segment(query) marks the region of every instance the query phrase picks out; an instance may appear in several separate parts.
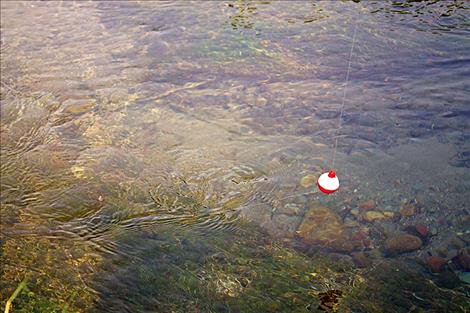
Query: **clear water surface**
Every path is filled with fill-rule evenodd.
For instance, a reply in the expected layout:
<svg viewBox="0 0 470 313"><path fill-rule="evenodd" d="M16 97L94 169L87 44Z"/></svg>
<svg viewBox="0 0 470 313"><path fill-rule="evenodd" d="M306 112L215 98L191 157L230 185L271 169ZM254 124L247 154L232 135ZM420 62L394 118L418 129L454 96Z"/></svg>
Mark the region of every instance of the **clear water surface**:
<svg viewBox="0 0 470 313"><path fill-rule="evenodd" d="M0 301L16 312L469 312L470 228L470 21L468 1L201 1L163 2L141 1L65 2L1 1L1 182ZM341 181L340 191L327 197L315 188L315 177L332 166L334 141L339 140L335 168ZM340 128L340 112L349 60L350 71Z"/></svg>

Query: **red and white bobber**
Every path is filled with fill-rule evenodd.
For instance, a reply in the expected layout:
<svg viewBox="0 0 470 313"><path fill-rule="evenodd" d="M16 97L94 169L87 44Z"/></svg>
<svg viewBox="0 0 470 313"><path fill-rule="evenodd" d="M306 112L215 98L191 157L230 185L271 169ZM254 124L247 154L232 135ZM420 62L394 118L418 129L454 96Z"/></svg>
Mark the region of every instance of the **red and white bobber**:
<svg viewBox="0 0 470 313"><path fill-rule="evenodd" d="M328 172L326 172L320 175L317 180L317 184L319 188L322 192L326 194L330 194L336 192L339 188L340 187L339 180L334 171L335 170L331 170Z"/></svg>

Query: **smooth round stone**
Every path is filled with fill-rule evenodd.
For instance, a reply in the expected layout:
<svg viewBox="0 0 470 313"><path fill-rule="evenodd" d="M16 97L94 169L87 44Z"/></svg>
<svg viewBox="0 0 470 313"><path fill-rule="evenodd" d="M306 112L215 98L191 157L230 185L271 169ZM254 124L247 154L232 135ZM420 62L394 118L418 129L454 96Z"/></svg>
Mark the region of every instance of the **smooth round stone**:
<svg viewBox="0 0 470 313"><path fill-rule="evenodd" d="M376 211L367 211L362 215L363 219L369 222L379 221L387 219L387 215L386 217L382 212Z"/></svg>
<svg viewBox="0 0 470 313"><path fill-rule="evenodd" d="M76 115L88 112L94 108L96 104L94 100L68 100L64 102L65 109L64 110L65 112L70 113Z"/></svg>
<svg viewBox="0 0 470 313"><path fill-rule="evenodd" d="M407 202L400 210L400 214L405 217L410 217L415 215L416 213L416 208L414 204L408 203Z"/></svg>
<svg viewBox="0 0 470 313"><path fill-rule="evenodd" d="M422 242L420 238L412 235L406 234L401 234L386 240L385 247L388 252L392 254L399 254L403 253L410 252L420 249L422 245Z"/></svg>
<svg viewBox="0 0 470 313"><path fill-rule="evenodd" d="M359 215L359 210L357 209L352 209L350 212L352 215L357 216Z"/></svg>

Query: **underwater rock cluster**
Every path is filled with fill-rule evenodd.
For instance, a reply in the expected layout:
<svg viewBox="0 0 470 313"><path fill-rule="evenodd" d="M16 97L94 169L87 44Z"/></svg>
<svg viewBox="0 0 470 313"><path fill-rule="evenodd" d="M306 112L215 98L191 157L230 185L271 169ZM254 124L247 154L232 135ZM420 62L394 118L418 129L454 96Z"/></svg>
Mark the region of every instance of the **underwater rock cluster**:
<svg viewBox="0 0 470 313"><path fill-rule="evenodd" d="M297 235L308 244L320 246L333 249L334 250L346 252L354 249L354 244L350 239L351 234L342 222L340 216L327 207L317 204L313 204L305 215L303 220L298 229Z"/></svg>

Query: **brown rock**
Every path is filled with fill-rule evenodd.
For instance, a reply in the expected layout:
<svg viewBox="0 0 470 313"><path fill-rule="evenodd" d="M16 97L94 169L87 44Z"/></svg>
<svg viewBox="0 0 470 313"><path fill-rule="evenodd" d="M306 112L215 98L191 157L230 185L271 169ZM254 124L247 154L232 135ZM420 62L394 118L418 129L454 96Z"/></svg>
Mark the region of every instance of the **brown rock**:
<svg viewBox="0 0 470 313"><path fill-rule="evenodd" d="M346 218L344 222L344 226L347 227L352 228L359 227L360 225L358 221L348 218Z"/></svg>
<svg viewBox="0 0 470 313"><path fill-rule="evenodd" d="M406 203L400 210L400 214L405 217L410 217L415 215L416 213L416 208L414 204L410 203Z"/></svg>
<svg viewBox="0 0 470 313"><path fill-rule="evenodd" d="M374 200L369 200L365 202L364 202L359 205L359 208L364 211L367 211L372 210L376 208L376 204Z"/></svg>
<svg viewBox="0 0 470 313"><path fill-rule="evenodd" d="M316 181L316 177L313 175L309 174L301 178L300 183L301 186L305 188L308 188L314 185Z"/></svg>
<svg viewBox="0 0 470 313"><path fill-rule="evenodd" d="M82 100L68 100L64 102L65 110L65 112L77 115L80 114L84 113L89 111L95 107L95 105L94 101Z"/></svg>
<svg viewBox="0 0 470 313"><path fill-rule="evenodd" d="M354 244L350 241L350 235L348 229L343 224L340 217L330 209L324 206L318 204L314 204L305 215L297 231L297 235L309 244L328 248L339 251L350 251L354 248Z"/></svg>
<svg viewBox="0 0 470 313"><path fill-rule="evenodd" d="M352 235L351 239L353 240L360 241L361 241L367 238L367 234L364 232L360 230L356 232Z"/></svg>
<svg viewBox="0 0 470 313"><path fill-rule="evenodd" d="M367 221L369 222L380 221L388 219L390 217L388 217L381 212L377 211L367 211L362 214L362 218Z"/></svg>
<svg viewBox="0 0 470 313"><path fill-rule="evenodd" d="M436 256L430 256L426 259L426 263L429 268L432 272L437 273L443 272L447 263L448 262L444 259L440 257Z"/></svg>
<svg viewBox="0 0 470 313"><path fill-rule="evenodd" d="M362 252L352 252L351 255L355 264L358 266L356 267L366 267L371 265L372 263L370 259L368 257L366 253Z"/></svg>
<svg viewBox="0 0 470 313"><path fill-rule="evenodd" d="M416 231L418 232L421 237L427 237L429 233L429 232L428 228L424 225L420 223L417 223L415 226Z"/></svg>
<svg viewBox="0 0 470 313"><path fill-rule="evenodd" d="M387 240L385 244L385 248L388 253L393 254L398 254L402 253L411 252L417 250L422 246L422 242L419 237L408 234L400 234Z"/></svg>

